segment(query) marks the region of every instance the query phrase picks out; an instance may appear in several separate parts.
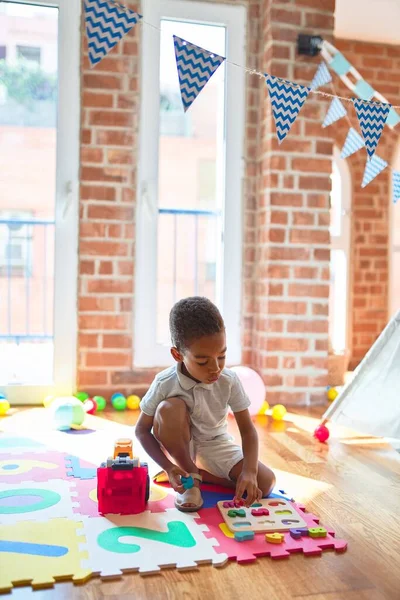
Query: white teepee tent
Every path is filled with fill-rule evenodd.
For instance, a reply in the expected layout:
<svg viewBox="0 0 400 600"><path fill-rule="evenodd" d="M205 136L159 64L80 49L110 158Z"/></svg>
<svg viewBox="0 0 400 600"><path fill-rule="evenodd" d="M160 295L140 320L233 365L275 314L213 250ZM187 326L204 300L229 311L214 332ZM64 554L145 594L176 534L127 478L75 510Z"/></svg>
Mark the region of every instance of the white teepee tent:
<svg viewBox="0 0 400 600"><path fill-rule="evenodd" d="M352 428L360 432L382 437L400 439L400 310L391 320L355 371L353 379L345 386L340 394L324 414L323 419L332 421Z"/></svg>

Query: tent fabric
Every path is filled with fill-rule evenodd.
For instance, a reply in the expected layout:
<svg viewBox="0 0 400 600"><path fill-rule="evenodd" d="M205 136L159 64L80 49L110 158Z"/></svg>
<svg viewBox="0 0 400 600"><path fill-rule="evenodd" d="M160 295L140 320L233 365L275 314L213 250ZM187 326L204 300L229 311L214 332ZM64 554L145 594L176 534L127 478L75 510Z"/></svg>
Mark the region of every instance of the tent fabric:
<svg viewBox="0 0 400 600"><path fill-rule="evenodd" d="M355 371L353 379L345 386L340 394L324 414L323 418L354 429L363 433L381 437L400 439L400 310L391 320Z"/></svg>

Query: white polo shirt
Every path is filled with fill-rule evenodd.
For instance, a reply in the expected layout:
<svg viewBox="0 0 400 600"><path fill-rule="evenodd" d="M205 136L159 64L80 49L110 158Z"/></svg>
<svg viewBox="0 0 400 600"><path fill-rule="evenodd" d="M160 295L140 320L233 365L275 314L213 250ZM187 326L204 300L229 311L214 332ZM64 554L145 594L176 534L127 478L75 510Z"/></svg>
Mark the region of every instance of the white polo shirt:
<svg viewBox="0 0 400 600"><path fill-rule="evenodd" d="M180 362L175 365L163 371L156 376L150 388L140 403L141 410L148 416L154 416L158 405L164 400L173 397L178 397L184 400L189 412L192 428L192 436L194 440L203 441L211 440L227 432L227 414L230 407L234 413L247 409L250 405L250 401L245 392L239 379L235 373L227 368L223 370L217 382L210 384L198 383L182 373Z"/></svg>

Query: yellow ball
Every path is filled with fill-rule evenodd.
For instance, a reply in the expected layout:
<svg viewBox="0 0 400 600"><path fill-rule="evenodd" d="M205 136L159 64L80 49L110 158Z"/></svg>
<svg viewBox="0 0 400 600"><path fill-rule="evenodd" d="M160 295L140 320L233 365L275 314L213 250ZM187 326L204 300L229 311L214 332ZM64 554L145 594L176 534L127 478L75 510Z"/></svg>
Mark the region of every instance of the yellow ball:
<svg viewBox="0 0 400 600"><path fill-rule="evenodd" d="M131 395L127 397L127 408L131 410L137 410L139 407L141 400L137 395Z"/></svg>
<svg viewBox="0 0 400 600"><path fill-rule="evenodd" d="M6 414L10 408L10 405L8 401L3 399L1 400L0 401L0 416L2 416L6 415Z"/></svg>
<svg viewBox="0 0 400 600"><path fill-rule="evenodd" d="M43 404L45 408L48 408L55 399L55 397L50 395L46 397L45 397L43 401Z"/></svg>
<svg viewBox="0 0 400 600"><path fill-rule="evenodd" d="M272 409L272 417L273 419L278 421L283 420L283 419L287 412L286 408L281 404L276 404Z"/></svg>
<svg viewBox="0 0 400 600"><path fill-rule="evenodd" d="M268 402L265 400L259 412L259 415L265 415L267 411L268 411L270 407Z"/></svg>
<svg viewBox="0 0 400 600"><path fill-rule="evenodd" d="M328 389L327 394L328 400L332 402L333 401L336 399L339 393L334 387L332 387Z"/></svg>

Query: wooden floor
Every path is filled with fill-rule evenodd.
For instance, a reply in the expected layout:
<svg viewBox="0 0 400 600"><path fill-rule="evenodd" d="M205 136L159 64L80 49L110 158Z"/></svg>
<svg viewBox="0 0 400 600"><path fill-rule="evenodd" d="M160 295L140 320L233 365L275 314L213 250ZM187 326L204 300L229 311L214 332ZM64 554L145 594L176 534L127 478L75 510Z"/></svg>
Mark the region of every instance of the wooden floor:
<svg viewBox="0 0 400 600"><path fill-rule="evenodd" d="M327 446L313 440L311 433L315 427L322 411L315 410L308 413L289 414L286 422L274 423L267 417L259 417L256 424L261 442L261 458L276 471L279 484L297 500L306 504L308 510L320 516L322 523L335 528L337 535L349 541L346 554L323 553L322 557L306 558L302 555L292 555L288 560L274 561L268 558L260 558L252 565L240 566L232 562L222 569L205 566L193 572L164 571L160 575L145 577L130 574L120 580L102 583L98 578L79 588L69 583L60 583L50 590L31 592L29 588L20 588L2 598L45 600L90 600L94 599L123 600L133 599L160 600L219 600L224 599L235 600L252 599L284 600L294 598L304 600L400 600L400 455L383 442L372 438L363 438L347 431L332 428L331 438ZM125 425L133 423L136 417L133 413L116 414L108 413L105 418L116 420ZM90 444L90 436L79 436L79 444Z"/></svg>

